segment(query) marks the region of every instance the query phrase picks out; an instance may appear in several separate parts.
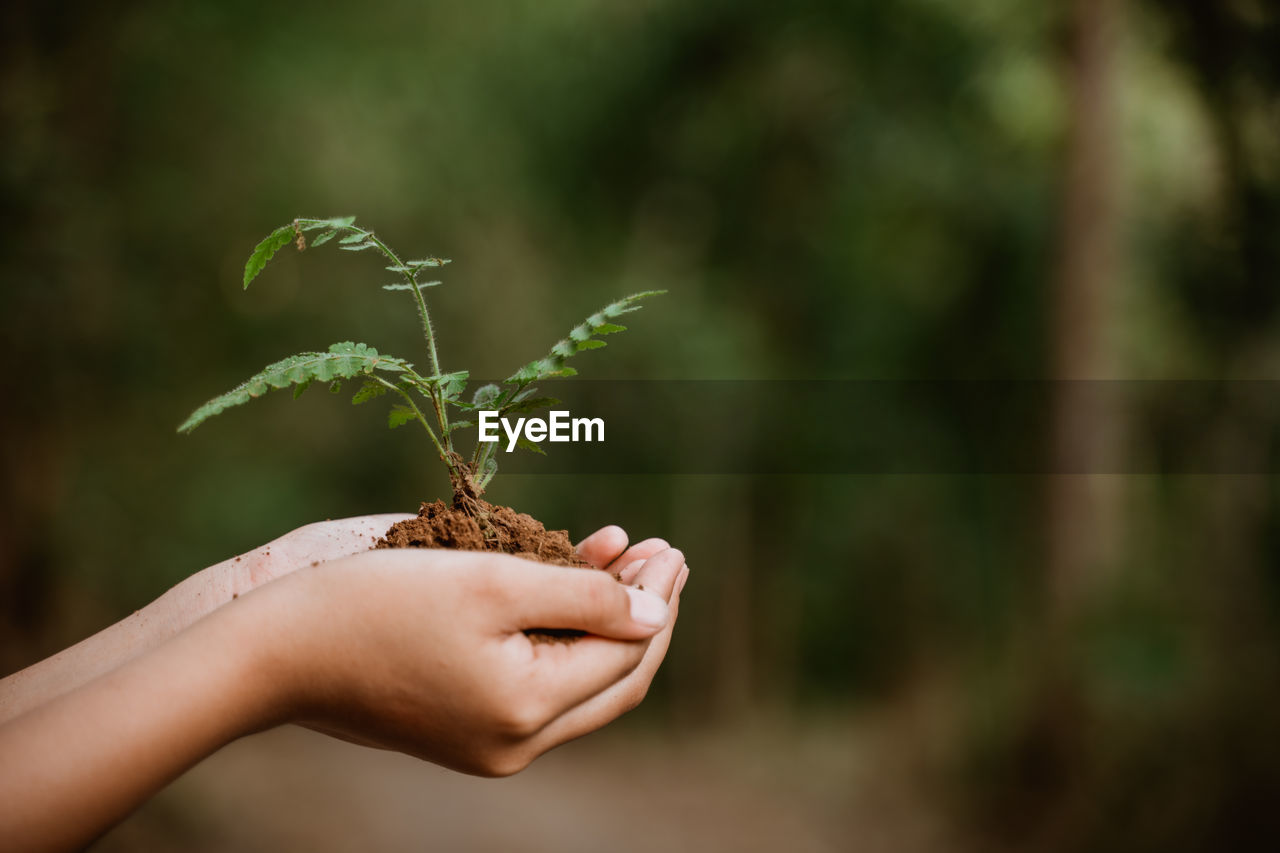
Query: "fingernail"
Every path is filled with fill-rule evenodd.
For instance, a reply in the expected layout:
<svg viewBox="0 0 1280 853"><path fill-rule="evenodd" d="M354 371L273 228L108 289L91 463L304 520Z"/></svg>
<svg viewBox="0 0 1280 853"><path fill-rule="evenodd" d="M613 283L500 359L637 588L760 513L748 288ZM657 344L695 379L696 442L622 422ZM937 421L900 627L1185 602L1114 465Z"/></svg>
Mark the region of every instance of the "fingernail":
<svg viewBox="0 0 1280 853"><path fill-rule="evenodd" d="M630 598L630 614L633 621L646 627L661 628L666 624L668 616L668 608L666 603L656 595L634 588L628 588L627 592Z"/></svg>

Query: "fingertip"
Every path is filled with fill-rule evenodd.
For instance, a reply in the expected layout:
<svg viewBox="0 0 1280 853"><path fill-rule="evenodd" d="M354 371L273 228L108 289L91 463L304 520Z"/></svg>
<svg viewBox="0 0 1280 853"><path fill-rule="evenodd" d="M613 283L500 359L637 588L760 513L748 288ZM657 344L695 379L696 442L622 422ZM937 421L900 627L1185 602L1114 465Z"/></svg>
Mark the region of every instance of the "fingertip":
<svg viewBox="0 0 1280 853"><path fill-rule="evenodd" d="M612 560L612 564L615 570L625 574L624 570L617 569L618 565L629 567L638 561L642 562L670 548L665 540L658 538L649 538L627 548Z"/></svg>
<svg viewBox="0 0 1280 853"><path fill-rule="evenodd" d="M689 568L686 562L682 567L676 581L674 595L677 599L682 593L689 576Z"/></svg>
<svg viewBox="0 0 1280 853"><path fill-rule="evenodd" d="M627 548L628 542L628 537L624 529L617 525L607 525L594 532L582 540L578 545L576 549L580 556L598 567L603 567L607 565Z"/></svg>
<svg viewBox="0 0 1280 853"><path fill-rule="evenodd" d="M626 591L630 601L630 615L633 622L651 632L655 633L666 626L669 616L668 604L655 594L633 587L627 587Z"/></svg>
<svg viewBox="0 0 1280 853"><path fill-rule="evenodd" d="M654 555L647 560L633 579L637 586L647 588L665 599L671 596L678 576L685 563L683 552L673 548L669 548Z"/></svg>
<svg viewBox="0 0 1280 853"><path fill-rule="evenodd" d="M680 549L674 548L667 548L650 558L650 562L657 561L663 565L673 567L673 575L681 567L686 566L686 558L684 554Z"/></svg>

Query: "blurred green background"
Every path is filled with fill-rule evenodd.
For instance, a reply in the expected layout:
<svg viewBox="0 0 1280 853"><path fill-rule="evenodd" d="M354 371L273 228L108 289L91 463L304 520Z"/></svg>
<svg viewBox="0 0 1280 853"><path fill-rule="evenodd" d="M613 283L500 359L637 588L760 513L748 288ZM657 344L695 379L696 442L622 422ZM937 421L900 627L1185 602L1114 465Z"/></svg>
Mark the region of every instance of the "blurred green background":
<svg viewBox="0 0 1280 853"><path fill-rule="evenodd" d="M873 2L859 0L441 3L17 2L0 11L0 316L9 363L3 391L0 632L8 672L129 613L190 572L319 518L408 509L448 488L419 436L383 430L383 410L321 393L266 399L180 438L173 429L195 406L280 356L353 338L413 358L420 344L403 296L380 292L367 255L285 250L247 294L239 270L258 238L297 215L352 215L408 254L453 257L432 297L445 368L505 376L616 294L666 287L610 348L578 365L592 379L1274 379L1280 366L1280 12L1266 0ZM644 792L663 788L667 769L742 794L694 815L667 809L670 849L755 849L781 833L799 848L1057 850L1234 850L1279 837L1280 745L1273 722L1280 693L1280 507L1273 420L1235 416L1228 393L1218 419L1185 440L1231 461L1235 476L1146 475L500 476L490 495L580 536L611 521L682 546L694 571L671 655L648 702L620 726L654 765L619 787L620 808L644 811ZM194 845L235 816L267 847L284 836L290 790L219 801L216 761L196 789L147 809L113 836L120 847ZM1142 454L1153 417L1176 433L1178 411L1093 410L1062 386L1040 437L1047 463L1080 444L1107 460ZM727 828L764 798L776 823L735 841ZM335 789L323 810L338 827L357 822L352 791ZM697 412L655 411L653 430L698 430ZM527 834L528 849L591 849L566 842ZM406 814L374 811L361 818L383 829ZM451 849L489 849L463 830ZM445 777L436 812L459 794ZM599 760L590 738L569 758Z"/></svg>

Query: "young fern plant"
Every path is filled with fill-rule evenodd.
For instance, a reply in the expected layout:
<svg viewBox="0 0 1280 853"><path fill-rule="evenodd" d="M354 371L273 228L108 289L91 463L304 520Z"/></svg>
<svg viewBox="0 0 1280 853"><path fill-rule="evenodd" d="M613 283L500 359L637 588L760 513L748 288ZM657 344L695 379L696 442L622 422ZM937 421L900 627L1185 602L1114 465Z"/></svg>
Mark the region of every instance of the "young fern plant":
<svg viewBox="0 0 1280 853"><path fill-rule="evenodd" d="M469 400L462 398L470 376L467 370L446 372L441 369L435 331L423 291L442 282L423 279L427 272L450 262L443 258L404 260L372 232L357 225L353 216L327 219L300 218L274 231L258 244L244 267L245 290L281 248L293 241L299 251L307 249L307 232L320 231L309 243L313 248L335 240L338 249L355 252L374 251L388 261L387 270L397 274L400 280L382 287L386 290L409 292L415 304L426 345L428 369L422 372L405 359L384 355L366 344L347 341L332 344L325 352L303 352L275 362L231 390L201 405L177 429L187 434L209 418L274 390L293 387L295 399L315 381L326 382L337 392L343 380L359 379L363 382L351 401L357 405L388 394L400 399L389 412L388 425L393 428L415 421L423 428L438 458L446 466L453 491L453 504L484 523L483 511L478 500L497 472L496 443L477 441L469 459L455 450L455 434L476 424L460 416L479 410L497 411L499 417L536 411L559 402L553 398L537 395L536 381L577 374L565 361L580 352L606 346L601 337L626 330L612 321L639 308L638 301L666 291L639 292L609 304L573 328L546 356L524 365L500 383L485 384L474 391ZM520 445L540 453L539 447L521 438Z"/></svg>

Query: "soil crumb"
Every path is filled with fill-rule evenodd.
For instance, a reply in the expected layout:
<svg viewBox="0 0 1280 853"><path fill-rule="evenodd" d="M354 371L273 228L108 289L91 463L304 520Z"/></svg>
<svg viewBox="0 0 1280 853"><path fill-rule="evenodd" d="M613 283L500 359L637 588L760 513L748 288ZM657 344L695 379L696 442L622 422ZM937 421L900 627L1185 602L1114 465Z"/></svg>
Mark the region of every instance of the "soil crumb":
<svg viewBox="0 0 1280 853"><path fill-rule="evenodd" d="M590 568L590 564L579 558L566 530L547 530L541 522L526 514L517 512L510 507L493 505L482 500L478 501L482 510L489 514L491 529L487 539L478 522L460 509L438 500L431 503L422 503L418 517L395 523L376 544L374 548L446 548L477 551L490 550L556 565Z"/></svg>

